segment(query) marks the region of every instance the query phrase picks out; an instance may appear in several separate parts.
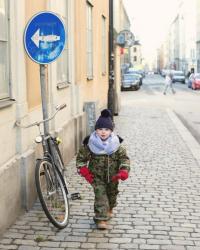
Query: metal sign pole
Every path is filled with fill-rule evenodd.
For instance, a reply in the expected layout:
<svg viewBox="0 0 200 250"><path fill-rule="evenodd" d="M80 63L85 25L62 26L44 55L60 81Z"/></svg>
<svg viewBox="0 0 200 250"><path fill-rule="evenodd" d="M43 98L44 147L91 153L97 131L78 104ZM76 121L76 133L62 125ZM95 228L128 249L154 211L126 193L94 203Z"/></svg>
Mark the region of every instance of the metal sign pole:
<svg viewBox="0 0 200 250"><path fill-rule="evenodd" d="M41 64L40 65L40 78L41 94L42 104L43 120L48 119L48 113L47 96L46 86L45 71L45 65ZM49 131L49 126L48 122L44 122L44 132L46 135Z"/></svg>

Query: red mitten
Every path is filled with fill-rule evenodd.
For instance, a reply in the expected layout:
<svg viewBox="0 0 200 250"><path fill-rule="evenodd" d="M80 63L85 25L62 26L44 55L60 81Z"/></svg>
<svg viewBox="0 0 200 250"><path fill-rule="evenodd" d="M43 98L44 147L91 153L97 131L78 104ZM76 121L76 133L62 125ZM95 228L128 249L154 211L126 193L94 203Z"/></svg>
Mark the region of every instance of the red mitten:
<svg viewBox="0 0 200 250"><path fill-rule="evenodd" d="M120 177L121 180L123 181L127 179L128 177L128 171L126 170L120 170L118 173Z"/></svg>
<svg viewBox="0 0 200 250"><path fill-rule="evenodd" d="M88 168L86 167L88 166L85 166L81 167L78 171L79 174L84 177L88 175L89 173L90 175L90 172Z"/></svg>
<svg viewBox="0 0 200 250"><path fill-rule="evenodd" d="M93 174L87 174L89 175L85 176L85 179L91 184L93 182L94 178Z"/></svg>
<svg viewBox="0 0 200 250"><path fill-rule="evenodd" d="M93 182L94 178L94 176L86 166L84 166L80 168L78 172L81 176L83 176L86 180L87 181L91 184Z"/></svg>
<svg viewBox="0 0 200 250"><path fill-rule="evenodd" d="M126 170L120 169L122 170L118 170L120 171L116 174L118 175L113 176L112 179L113 182L116 182L121 179L123 181L127 179L128 177L128 171Z"/></svg>

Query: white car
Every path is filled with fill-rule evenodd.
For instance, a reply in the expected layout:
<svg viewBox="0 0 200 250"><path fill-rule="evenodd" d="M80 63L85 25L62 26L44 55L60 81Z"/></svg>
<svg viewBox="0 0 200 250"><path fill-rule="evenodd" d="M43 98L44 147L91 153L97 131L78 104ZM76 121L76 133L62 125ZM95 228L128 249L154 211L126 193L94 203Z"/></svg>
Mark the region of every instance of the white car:
<svg viewBox="0 0 200 250"><path fill-rule="evenodd" d="M173 71L172 80L173 84L175 82L180 82L185 83L185 76L183 71Z"/></svg>

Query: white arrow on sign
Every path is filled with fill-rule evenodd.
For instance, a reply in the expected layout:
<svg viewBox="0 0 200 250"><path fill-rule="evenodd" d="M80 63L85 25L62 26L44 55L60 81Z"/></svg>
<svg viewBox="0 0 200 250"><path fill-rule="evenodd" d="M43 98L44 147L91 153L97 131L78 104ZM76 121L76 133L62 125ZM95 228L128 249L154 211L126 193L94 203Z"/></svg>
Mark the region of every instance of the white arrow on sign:
<svg viewBox="0 0 200 250"><path fill-rule="evenodd" d="M47 42L54 42L60 40L60 36L54 35L49 35L43 36L45 35L40 35L40 29L38 29L31 38L31 39L39 49L39 43L40 41Z"/></svg>

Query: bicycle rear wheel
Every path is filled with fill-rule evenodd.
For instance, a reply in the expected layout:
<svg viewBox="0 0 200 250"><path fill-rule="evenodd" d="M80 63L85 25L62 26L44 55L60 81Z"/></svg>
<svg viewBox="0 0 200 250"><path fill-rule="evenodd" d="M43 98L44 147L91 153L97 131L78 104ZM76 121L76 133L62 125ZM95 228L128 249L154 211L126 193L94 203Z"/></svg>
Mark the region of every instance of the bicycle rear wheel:
<svg viewBox="0 0 200 250"><path fill-rule="evenodd" d="M56 228L62 229L66 227L68 223L69 215L69 201L67 195L67 193L62 175L53 166L51 161L43 159L37 162L36 166L35 175L36 187L41 204L44 211L47 217Z"/></svg>

